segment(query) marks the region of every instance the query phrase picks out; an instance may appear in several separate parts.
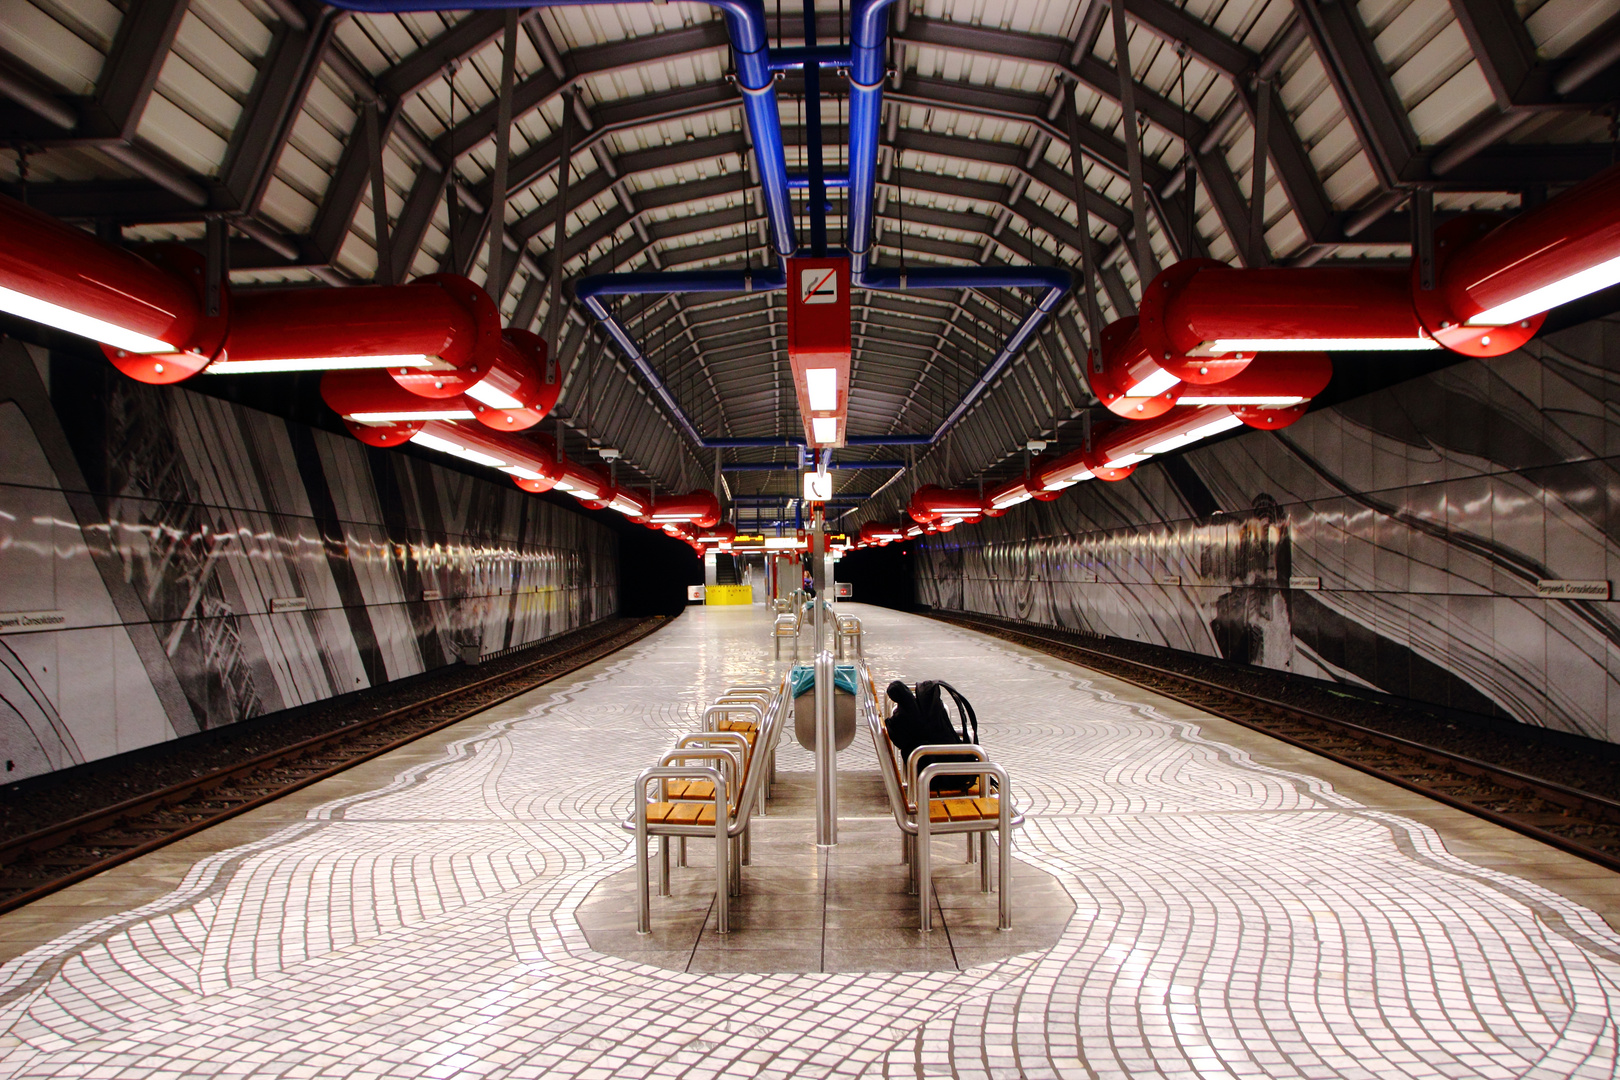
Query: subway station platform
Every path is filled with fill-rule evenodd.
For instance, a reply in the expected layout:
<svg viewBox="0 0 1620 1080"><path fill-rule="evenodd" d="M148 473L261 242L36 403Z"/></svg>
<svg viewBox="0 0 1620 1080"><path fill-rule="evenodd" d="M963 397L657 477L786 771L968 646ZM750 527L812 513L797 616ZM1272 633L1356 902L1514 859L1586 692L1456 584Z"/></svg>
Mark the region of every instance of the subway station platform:
<svg viewBox="0 0 1620 1080"><path fill-rule="evenodd" d="M463 724L0 918L0 1077L1402 1077L1614 1077L1620 1061L1620 880L1606 871L1420 797L1080 668L925 618L851 605L867 626L866 656L878 680L947 678L975 702L990 755L1007 767L1028 820L1017 836L1013 931L995 929L995 899L978 893L959 838L937 840L940 921L931 935L916 931L894 826L875 794L873 753L864 731L841 757L841 845L818 851L800 808L811 756L784 739L777 802L760 826L729 936L712 934L702 842L668 898L654 896L653 935L637 937L624 883L633 864L622 821L634 775L697 720L715 693L773 669L764 608L696 608L633 648Z"/></svg>

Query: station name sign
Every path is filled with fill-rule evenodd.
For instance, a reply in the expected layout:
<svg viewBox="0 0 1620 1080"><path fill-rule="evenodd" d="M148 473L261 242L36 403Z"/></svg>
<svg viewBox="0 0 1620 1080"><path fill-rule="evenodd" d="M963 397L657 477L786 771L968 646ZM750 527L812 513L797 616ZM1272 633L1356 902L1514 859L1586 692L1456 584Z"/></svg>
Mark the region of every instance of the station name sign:
<svg viewBox="0 0 1620 1080"><path fill-rule="evenodd" d="M1543 579L1537 581L1537 596L1547 598L1558 598L1592 600L1609 600L1611 596L1611 583L1607 580L1567 580Z"/></svg>
<svg viewBox="0 0 1620 1080"><path fill-rule="evenodd" d="M68 616L66 612L59 610L43 611L0 612L0 633L22 632L65 628L68 623Z"/></svg>

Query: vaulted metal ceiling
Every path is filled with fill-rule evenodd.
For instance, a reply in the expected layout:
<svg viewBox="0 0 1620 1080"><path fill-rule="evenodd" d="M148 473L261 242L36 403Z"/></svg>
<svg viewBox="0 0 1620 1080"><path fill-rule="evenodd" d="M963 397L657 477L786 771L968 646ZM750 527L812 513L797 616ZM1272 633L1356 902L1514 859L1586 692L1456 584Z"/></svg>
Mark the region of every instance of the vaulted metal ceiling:
<svg viewBox="0 0 1620 1080"><path fill-rule="evenodd" d="M294 0L0 0L0 184L37 207L124 241L201 241L209 216L232 223L231 278L236 288L402 280L437 271L465 272L497 294L508 322L541 329L558 254L564 278L618 270L763 266L769 254L763 205L723 24L707 4L681 3L542 8L523 13L517 56L505 238L506 280L488 281L486 261L504 17L500 11L358 15ZM1110 0L899 0L892 11L877 221L879 265L1080 265L1080 244L1092 244L1103 318L1132 313L1143 282L1175 259L1202 255L1240 265L1408 259L1412 195L1431 192L1436 213L1514 210L1595 172L1615 159L1620 0L1122 0L1128 64L1121 65ZM785 353L785 303L780 293L649 297L617 310L705 438L787 437L801 430ZM950 413L1028 306L1013 290L893 294L856 290L850 434L929 433ZM1082 372L1086 326L1071 300L936 446L917 448L918 469L902 482L893 469L840 471L840 494L883 493L852 521L890 511L922 479L951 484L1013 465L1029 438L1052 437L1093 405ZM568 377L559 408L575 455L594 445L620 448L628 465L666 488L706 483L715 455L692 444L593 323L570 303L558 346ZM790 74L778 86L790 171L804 167L803 79ZM845 82L824 77L821 109L830 169L844 165ZM575 114L563 251L552 251L565 108ZM1080 230L1066 107L1074 101L1089 216ZM792 490L789 474L728 472L733 494ZM842 3L821 0L818 39L848 40ZM802 42L801 4L770 20L774 45ZM1252 213L1255 129L1267 127L1261 220ZM377 164L386 198L385 259L379 260L372 195ZM794 461L789 451L725 451L726 462ZM1142 207L1132 208L1131 147L1141 147ZM897 459L896 448L850 448L838 460ZM1139 122L1126 131L1123 97L1129 96Z"/></svg>

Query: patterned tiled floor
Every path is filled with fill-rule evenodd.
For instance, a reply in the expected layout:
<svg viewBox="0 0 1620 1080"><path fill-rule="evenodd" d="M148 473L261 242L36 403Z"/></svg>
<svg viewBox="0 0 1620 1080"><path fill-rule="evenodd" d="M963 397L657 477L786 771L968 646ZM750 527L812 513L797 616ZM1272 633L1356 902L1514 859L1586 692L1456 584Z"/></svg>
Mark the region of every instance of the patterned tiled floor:
<svg viewBox="0 0 1620 1080"><path fill-rule="evenodd" d="M86 922L0 966L0 1076L571 1077L1608 1077L1617 1074L1620 936L1589 908L1509 871L1513 845L1446 817L1444 842L1423 806L1396 813L1380 787L1236 736L1232 727L1121 691L1118 684L951 627L867 608L868 656L880 672L947 677L978 704L985 738L1031 812L1018 855L1064 884L1077 908L1055 947L956 972L683 974L592 951L574 914L596 885L630 865L621 817L633 772L697 718L700 703L726 683L756 679L767 658L761 611L700 608L614 661L532 695L397 765L391 781L315 803L300 820L198 859L172 894ZM85 884L101 904L117 873ZM809 764L785 751L784 769Z"/></svg>

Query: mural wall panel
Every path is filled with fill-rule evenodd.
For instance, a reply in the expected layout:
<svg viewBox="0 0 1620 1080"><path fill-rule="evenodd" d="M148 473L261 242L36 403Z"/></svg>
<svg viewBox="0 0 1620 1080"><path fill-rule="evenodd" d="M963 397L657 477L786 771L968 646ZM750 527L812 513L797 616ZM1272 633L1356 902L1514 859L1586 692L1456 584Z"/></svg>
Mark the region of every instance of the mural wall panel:
<svg viewBox="0 0 1620 1080"><path fill-rule="evenodd" d="M1553 335L1503 359L1466 362L1311 415L1279 433L1250 432L1141 468L1122 483L1086 482L1052 503L1027 502L1004 517L928 539L917 560L918 602L1130 639L1356 685L1620 742L1620 606L1614 600L1549 598L1541 594L1545 581L1613 582L1620 573L1620 320L1610 318Z"/></svg>
<svg viewBox="0 0 1620 1080"><path fill-rule="evenodd" d="M617 539L610 531L582 516L494 483L180 388L150 388L124 378L107 366L0 340L0 746L5 782L354 690L451 663L463 645L476 643L486 652L531 643L615 613L617 602Z"/></svg>

